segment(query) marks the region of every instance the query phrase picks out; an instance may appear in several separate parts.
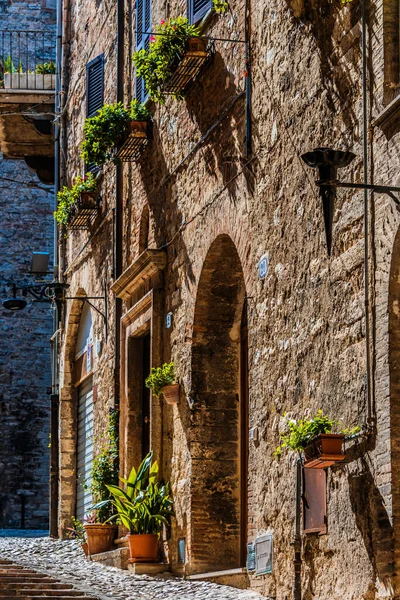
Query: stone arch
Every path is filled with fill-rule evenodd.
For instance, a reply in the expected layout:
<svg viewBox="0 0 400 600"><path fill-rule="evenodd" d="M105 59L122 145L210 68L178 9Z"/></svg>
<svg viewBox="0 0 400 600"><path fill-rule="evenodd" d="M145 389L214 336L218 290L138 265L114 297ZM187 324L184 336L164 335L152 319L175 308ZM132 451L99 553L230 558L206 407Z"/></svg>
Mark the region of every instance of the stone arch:
<svg viewBox="0 0 400 600"><path fill-rule="evenodd" d="M59 469L59 537L66 537L66 528L71 526L71 516L75 514L76 498L76 441L77 419L77 390L74 384L74 367L76 348L82 311L85 303L80 300L72 300L65 335L65 343L61 370L63 378L60 394ZM81 287L74 295L83 297L87 295Z"/></svg>
<svg viewBox="0 0 400 600"><path fill-rule="evenodd" d="M139 252L140 254L146 250L149 246L150 226L150 217L149 206L150 205L146 204L143 209L141 216L139 230Z"/></svg>
<svg viewBox="0 0 400 600"><path fill-rule="evenodd" d="M222 234L215 239L206 256L200 277L196 299L193 332L192 359L192 397L195 403L191 414L190 449L192 462L191 501L190 571L194 573L243 567L247 534L247 328L244 276L241 263L236 247L228 235Z"/></svg>

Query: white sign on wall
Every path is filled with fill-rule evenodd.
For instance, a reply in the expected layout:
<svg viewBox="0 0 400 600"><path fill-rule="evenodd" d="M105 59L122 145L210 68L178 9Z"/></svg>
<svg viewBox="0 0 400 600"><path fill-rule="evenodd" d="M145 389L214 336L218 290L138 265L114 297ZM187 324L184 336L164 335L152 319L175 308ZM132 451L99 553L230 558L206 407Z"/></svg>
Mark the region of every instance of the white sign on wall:
<svg viewBox="0 0 400 600"><path fill-rule="evenodd" d="M255 539L255 553L256 571L256 575L260 575L265 574L272 573L273 561L273 538L272 534L264 534Z"/></svg>

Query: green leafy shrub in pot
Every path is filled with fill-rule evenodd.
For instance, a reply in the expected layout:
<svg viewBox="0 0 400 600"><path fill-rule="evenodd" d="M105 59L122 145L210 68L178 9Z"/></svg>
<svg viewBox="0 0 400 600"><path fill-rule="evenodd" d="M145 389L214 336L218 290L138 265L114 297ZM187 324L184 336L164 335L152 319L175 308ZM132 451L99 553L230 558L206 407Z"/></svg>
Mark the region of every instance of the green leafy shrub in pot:
<svg viewBox="0 0 400 600"><path fill-rule="evenodd" d="M72 188L65 186L57 193L57 209L54 214L54 217L57 223L61 225L67 225L70 218L73 213L75 206L79 199L82 192L96 192L97 187L97 183L92 173L88 173L84 178L78 176L74 178Z"/></svg>
<svg viewBox="0 0 400 600"><path fill-rule="evenodd" d="M177 65L184 50L188 39L192 37L200 37L200 30L195 26L190 24L187 18L179 16L165 21L161 21L161 24L155 28L155 34L161 34L150 37L150 46L148 50L142 49L134 53L132 59L136 68L137 76L143 78L149 95L152 100L163 104L166 98L162 90L162 85L167 82L172 75ZM182 94L176 93L171 95L177 99L182 99Z"/></svg>
<svg viewBox="0 0 400 600"><path fill-rule="evenodd" d="M37 65L35 71L36 74L55 74L56 72L56 65L54 61L52 61L43 63Z"/></svg>
<svg viewBox="0 0 400 600"><path fill-rule="evenodd" d="M156 368L152 367L150 374L145 381L146 387L150 388L155 396L160 396L162 392L162 388L166 386L174 384L176 379L174 364L173 362L169 363L165 363L160 367Z"/></svg>
<svg viewBox="0 0 400 600"><path fill-rule="evenodd" d="M318 410L315 416L310 419L300 419L297 421L293 419L286 419L286 431L280 434L281 439L281 443L276 449L274 454L279 459L283 452L287 450L295 451L301 454L304 449L308 446L321 434L325 434L336 433L346 435L352 435L360 431L360 427L356 426L352 428L341 428L339 421L334 420L323 414L322 410Z"/></svg>
<svg viewBox="0 0 400 600"><path fill-rule="evenodd" d="M81 157L89 164L93 164L100 166L109 160L113 158L113 149L118 142L127 130L128 124L132 121L151 121L151 115L147 108L136 100L133 100L128 109L120 102L113 104L106 104L100 109L96 115L85 120L84 129L84 134L85 138L81 145Z"/></svg>

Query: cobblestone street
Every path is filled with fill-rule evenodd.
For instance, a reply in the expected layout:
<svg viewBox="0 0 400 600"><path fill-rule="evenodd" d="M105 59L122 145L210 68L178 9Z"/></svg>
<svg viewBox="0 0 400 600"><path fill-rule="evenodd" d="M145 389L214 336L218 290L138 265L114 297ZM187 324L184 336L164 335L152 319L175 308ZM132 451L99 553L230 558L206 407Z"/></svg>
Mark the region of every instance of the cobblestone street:
<svg viewBox="0 0 400 600"><path fill-rule="evenodd" d="M258 600L264 598L257 593L204 582L191 582L176 578L169 574L155 577L132 575L128 572L89 561L85 558L79 544L73 540L69 541L53 540L47 537L36 538L4 537L0 536L0 557L49 575L63 582L72 584L76 589L104 600L112 598L143 600Z"/></svg>

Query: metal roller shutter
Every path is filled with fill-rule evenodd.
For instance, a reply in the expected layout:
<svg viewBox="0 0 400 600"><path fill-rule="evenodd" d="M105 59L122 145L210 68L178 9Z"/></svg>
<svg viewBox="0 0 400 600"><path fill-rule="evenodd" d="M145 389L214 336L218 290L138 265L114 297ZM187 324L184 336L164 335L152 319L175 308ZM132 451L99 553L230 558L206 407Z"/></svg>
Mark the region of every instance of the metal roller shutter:
<svg viewBox="0 0 400 600"><path fill-rule="evenodd" d="M79 399L78 404L78 413L77 450L77 479L76 502L76 517L82 520L92 504L92 498L90 492L84 489L83 484L90 484L90 476L93 460L93 401L92 378L90 378L79 387L78 392Z"/></svg>

